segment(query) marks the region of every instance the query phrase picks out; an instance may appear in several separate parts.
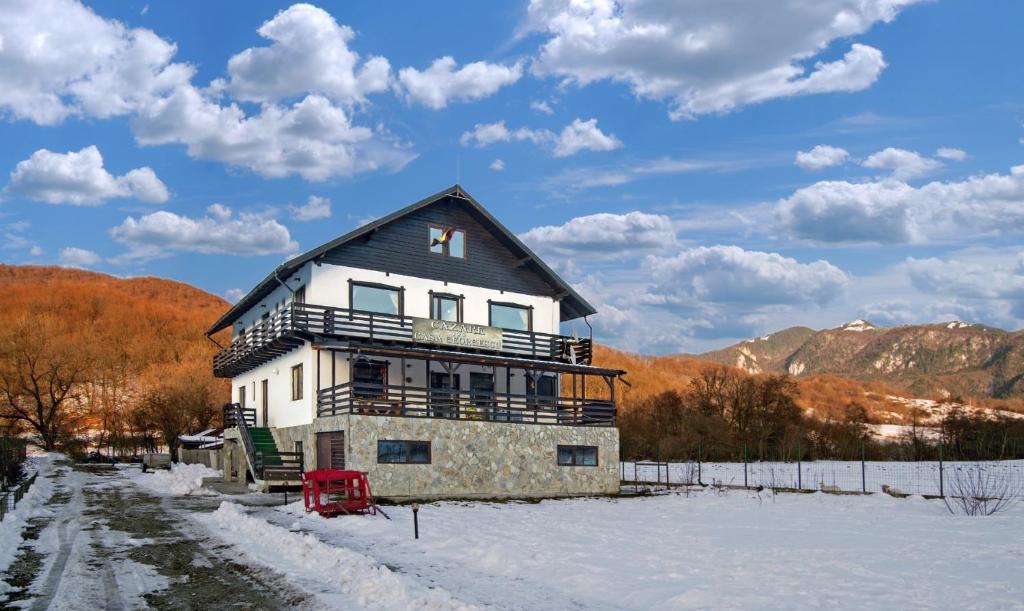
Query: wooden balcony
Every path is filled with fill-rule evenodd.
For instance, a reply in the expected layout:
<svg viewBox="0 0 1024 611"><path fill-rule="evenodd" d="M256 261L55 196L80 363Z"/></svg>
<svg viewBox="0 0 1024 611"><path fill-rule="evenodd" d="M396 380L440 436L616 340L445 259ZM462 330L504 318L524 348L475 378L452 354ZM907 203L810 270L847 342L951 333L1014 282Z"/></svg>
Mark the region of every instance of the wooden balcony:
<svg viewBox="0 0 1024 611"><path fill-rule="evenodd" d="M430 389L422 387L360 383L344 383L318 392L318 416L323 417L344 414L433 418L512 423L615 427L616 410L614 401L579 397L549 397L495 392L483 393L476 391L453 389Z"/></svg>
<svg viewBox="0 0 1024 611"><path fill-rule="evenodd" d="M241 335L228 347L215 355L213 361L214 374L218 377L233 377L290 351L304 342L318 337L347 340L369 344L414 344L413 317L385 314L309 304L293 304L269 316ZM583 365L591 364L592 346L590 338L575 338L552 334L502 329L501 334L501 349L492 351L478 348L455 348L444 346L445 350L458 350Z"/></svg>

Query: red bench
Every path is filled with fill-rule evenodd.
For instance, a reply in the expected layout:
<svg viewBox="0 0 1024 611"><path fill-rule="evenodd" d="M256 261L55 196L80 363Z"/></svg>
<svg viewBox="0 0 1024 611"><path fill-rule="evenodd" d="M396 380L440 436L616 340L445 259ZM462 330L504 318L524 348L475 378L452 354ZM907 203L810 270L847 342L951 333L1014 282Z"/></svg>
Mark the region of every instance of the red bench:
<svg viewBox="0 0 1024 611"><path fill-rule="evenodd" d="M378 510L373 497L366 472L330 469L320 469L303 474L303 493L306 512L314 511L326 517L342 514L367 513L376 514Z"/></svg>

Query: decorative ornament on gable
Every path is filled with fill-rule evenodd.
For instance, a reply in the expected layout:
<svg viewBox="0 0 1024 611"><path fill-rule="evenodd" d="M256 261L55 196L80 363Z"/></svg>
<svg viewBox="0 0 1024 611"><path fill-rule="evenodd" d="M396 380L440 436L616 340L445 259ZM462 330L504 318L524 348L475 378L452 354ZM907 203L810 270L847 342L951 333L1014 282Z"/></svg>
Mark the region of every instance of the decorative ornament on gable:
<svg viewBox="0 0 1024 611"><path fill-rule="evenodd" d="M440 236L433 239L430 245L432 247L449 243L456 229L449 227L443 228Z"/></svg>

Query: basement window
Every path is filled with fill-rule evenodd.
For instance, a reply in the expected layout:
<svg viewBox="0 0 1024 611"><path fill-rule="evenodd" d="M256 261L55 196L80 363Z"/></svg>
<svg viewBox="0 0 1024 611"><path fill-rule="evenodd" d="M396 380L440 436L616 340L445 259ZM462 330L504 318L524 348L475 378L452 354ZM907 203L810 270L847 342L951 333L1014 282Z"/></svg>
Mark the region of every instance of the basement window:
<svg viewBox="0 0 1024 611"><path fill-rule="evenodd" d="M558 465L563 466L598 466L598 448L593 446L558 445L557 454Z"/></svg>
<svg viewBox="0 0 1024 611"><path fill-rule="evenodd" d="M382 464L431 464L431 443L427 441L387 440L378 440L378 456L377 463Z"/></svg>

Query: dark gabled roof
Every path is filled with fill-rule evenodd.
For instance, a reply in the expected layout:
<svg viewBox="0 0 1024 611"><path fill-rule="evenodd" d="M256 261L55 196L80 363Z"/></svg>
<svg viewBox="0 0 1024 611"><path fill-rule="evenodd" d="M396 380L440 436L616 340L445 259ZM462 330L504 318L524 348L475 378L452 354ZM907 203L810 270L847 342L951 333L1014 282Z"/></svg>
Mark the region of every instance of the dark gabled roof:
<svg viewBox="0 0 1024 611"><path fill-rule="evenodd" d="M289 260L279 266L213 324L206 333L212 334L229 326L244 313L256 305L282 283L279 279L286 278L308 262L320 258L326 253L355 239L375 231L385 225L434 203L450 198L462 200L484 221L497 230L497 237L511 250L517 253L526 265L532 266L534 272L552 286L561 297L561 321L567 321L596 313L595 309L568 284L552 270L533 252L471 196L457 184L451 187L365 225L305 253Z"/></svg>

